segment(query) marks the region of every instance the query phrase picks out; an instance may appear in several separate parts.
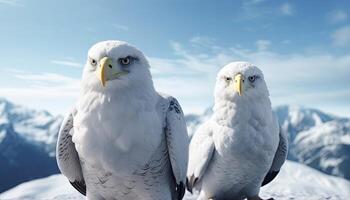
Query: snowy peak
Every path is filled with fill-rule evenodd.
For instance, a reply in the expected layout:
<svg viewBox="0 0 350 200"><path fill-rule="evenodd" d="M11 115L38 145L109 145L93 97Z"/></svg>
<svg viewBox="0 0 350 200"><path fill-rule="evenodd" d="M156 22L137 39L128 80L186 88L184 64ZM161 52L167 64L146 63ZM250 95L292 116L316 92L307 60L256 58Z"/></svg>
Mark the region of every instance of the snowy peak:
<svg viewBox="0 0 350 200"><path fill-rule="evenodd" d="M11 124L16 132L22 137L28 141L32 142L46 149L50 154L54 153L53 147L55 146L57 135L62 119L60 116L56 117L52 116L49 112L45 111L38 111L26 108L12 103L4 99L0 99L0 124Z"/></svg>
<svg viewBox="0 0 350 200"><path fill-rule="evenodd" d="M37 178L43 177L58 172L57 164L54 157L55 153L56 140L59 126L61 122L61 117L55 117L45 111L37 111L28 109L14 104L4 99L0 99L0 175L1 179L0 184L0 192L22 182Z"/></svg>
<svg viewBox="0 0 350 200"><path fill-rule="evenodd" d="M274 109L274 111L276 114L282 129L283 130L289 133L290 139L292 139L293 140L298 132L306 130L312 127L317 126L323 123L337 119L337 117L327 114L315 109L296 106L289 106L285 105L283 106L279 106Z"/></svg>

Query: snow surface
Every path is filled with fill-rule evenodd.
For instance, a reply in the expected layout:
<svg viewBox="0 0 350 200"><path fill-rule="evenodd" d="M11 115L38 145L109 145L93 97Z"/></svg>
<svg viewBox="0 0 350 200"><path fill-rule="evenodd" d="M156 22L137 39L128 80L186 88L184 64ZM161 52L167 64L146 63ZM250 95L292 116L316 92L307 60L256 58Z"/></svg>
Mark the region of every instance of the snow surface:
<svg viewBox="0 0 350 200"><path fill-rule="evenodd" d="M262 188L260 193L263 198L268 198L273 197L277 200L291 199L304 200L317 200L321 199L338 200L346 200L350 195L350 182L344 179L328 175L306 166L292 161L287 161L279 174L275 180L266 186ZM53 199L57 200L70 199L84 199L68 182L68 180L62 175L53 175L48 177L27 182L19 185L1 194L0 195L0 200L21 199ZM192 200L196 199L197 195L191 195L190 193L186 193L185 200Z"/></svg>

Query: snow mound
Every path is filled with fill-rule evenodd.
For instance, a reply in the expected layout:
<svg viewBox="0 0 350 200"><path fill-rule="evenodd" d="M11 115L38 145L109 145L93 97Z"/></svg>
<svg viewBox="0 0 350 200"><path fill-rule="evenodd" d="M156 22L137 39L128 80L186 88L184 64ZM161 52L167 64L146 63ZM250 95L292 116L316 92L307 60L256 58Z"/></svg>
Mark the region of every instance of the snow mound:
<svg viewBox="0 0 350 200"><path fill-rule="evenodd" d="M279 200L293 199L304 200L317 200L321 199L338 200L346 200L350 195L350 182L344 179L328 175L306 166L302 164L296 163L291 161L287 161L276 179L268 185L261 189L261 197L266 198L273 197ZM46 178L30 181L17 186L10 190L1 194L0 195L0 199L6 199L10 200L15 199L26 199L30 200L35 199L52 199L56 200L75 199L85 199L84 196L80 195L69 183L67 179L62 175L53 175ZM198 197L196 194L192 195L190 193L186 193L184 200L194 200Z"/></svg>

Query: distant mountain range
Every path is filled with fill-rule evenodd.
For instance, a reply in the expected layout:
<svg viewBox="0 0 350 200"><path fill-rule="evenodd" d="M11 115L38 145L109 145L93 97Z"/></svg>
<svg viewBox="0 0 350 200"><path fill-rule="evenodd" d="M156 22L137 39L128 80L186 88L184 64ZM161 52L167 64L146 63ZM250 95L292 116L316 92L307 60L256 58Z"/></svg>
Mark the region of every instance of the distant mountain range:
<svg viewBox="0 0 350 200"><path fill-rule="evenodd" d="M275 111L278 117L282 130L288 133L290 140L290 149L288 157L290 159L302 163L326 173L329 174L350 179L350 119L333 116L314 109L303 108L299 107L282 106L276 108Z"/></svg>
<svg viewBox="0 0 350 200"><path fill-rule="evenodd" d="M55 157L55 150L57 135L59 128L63 118L60 116L54 116L45 111L39 111L28 109L24 107L16 105L4 99L0 99L0 193L5 190L22 182L58 173ZM314 109L300 107L284 106L279 106L274 109L283 131L288 132L290 145L290 149L288 157L291 160L303 163L326 173L350 179L350 119L333 116ZM211 107L201 115L186 115L186 119L190 136L194 133L199 124L208 119L212 115Z"/></svg>
<svg viewBox="0 0 350 200"><path fill-rule="evenodd" d="M10 188L22 182L50 175L58 172L55 157L55 146L58 130L63 117L55 117L44 111L38 111L27 109L23 107L15 105L4 99L0 99L0 181L0 192Z"/></svg>

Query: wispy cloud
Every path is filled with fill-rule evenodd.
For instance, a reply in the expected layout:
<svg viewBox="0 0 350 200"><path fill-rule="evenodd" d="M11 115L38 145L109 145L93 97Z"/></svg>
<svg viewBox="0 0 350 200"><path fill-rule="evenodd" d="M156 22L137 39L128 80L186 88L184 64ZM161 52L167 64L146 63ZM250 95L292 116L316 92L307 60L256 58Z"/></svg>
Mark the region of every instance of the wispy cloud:
<svg viewBox="0 0 350 200"><path fill-rule="evenodd" d="M80 63L72 61L66 60L51 60L50 62L53 64L61 65L65 66L74 67L81 68L83 65Z"/></svg>
<svg viewBox="0 0 350 200"><path fill-rule="evenodd" d="M118 24L112 24L112 27L119 31L128 31L129 29L129 27L124 25Z"/></svg>
<svg viewBox="0 0 350 200"><path fill-rule="evenodd" d="M331 39L333 40L333 44L336 46L342 47L346 47L350 45L350 26L344 26L334 31L331 35Z"/></svg>
<svg viewBox="0 0 350 200"><path fill-rule="evenodd" d="M271 45L271 41L267 40L260 40L256 41L256 44L258 51L266 51Z"/></svg>
<svg viewBox="0 0 350 200"><path fill-rule="evenodd" d="M287 15L290 16L294 14L295 12L295 10L293 6L289 3L285 3L280 6L280 10L283 15Z"/></svg>
<svg viewBox="0 0 350 200"><path fill-rule="evenodd" d="M211 105L213 100L212 94L216 76L219 69L230 62L235 61L246 61L254 63L264 71L265 78L269 86L273 104L275 105L286 104L296 104L326 109L334 105L332 108L337 107L337 111L342 110L340 107L350 112L350 108L346 109L344 105L339 103L339 99L350 99L350 93L346 86L350 84L348 77L350 73L350 54L339 56L328 53L320 53L310 54L306 52L295 53L286 55L271 51L266 46L270 45L269 41L265 42L260 42L261 47L255 50L238 47L220 47L216 46L214 49L209 46L202 48L202 52L198 52L196 48L193 48L193 44L183 44L176 42L172 42L172 47L178 58L174 59L150 58L153 72L156 85L162 91L174 95L184 102L184 110L192 112L197 111ZM310 98L313 96L323 97L321 98ZM198 105L191 105L193 101ZM338 102L336 105L332 102ZM323 106L328 104L327 108Z"/></svg>
<svg viewBox="0 0 350 200"><path fill-rule="evenodd" d="M198 39L187 43L171 42L171 46L174 56L173 58L149 57L151 68L156 89L174 96L178 98L186 113L200 112L213 103L213 91L215 84L217 72L225 65L233 61L246 61L254 63L263 70L270 92L273 105L288 104L296 104L324 109L334 109L339 113L346 112L350 113L346 99L350 99L350 92L348 86L350 82L348 76L350 72L350 54L340 55L319 52L315 53L301 52L289 54L282 54L265 47L270 45L269 40L260 43L263 47L251 49L236 46L226 47L220 46L216 44L204 46L202 42L197 43ZM11 73L16 82L23 82L23 87L0 87L0 96L8 97L20 103L35 105L40 108L45 106L57 113L62 113L73 105L79 93L79 79L54 73L36 73L17 71Z"/></svg>
<svg viewBox="0 0 350 200"><path fill-rule="evenodd" d="M196 37L192 37L189 41L198 45L211 45L215 44L215 39L210 37L204 36L194 36Z"/></svg>
<svg viewBox="0 0 350 200"><path fill-rule="evenodd" d="M328 21L331 23L337 23L342 22L347 20L348 16L346 12L342 10L333 10L335 11L331 11L327 16Z"/></svg>
<svg viewBox="0 0 350 200"><path fill-rule="evenodd" d="M264 0L243 0L242 3L240 11L237 15L235 20L241 21L242 20L248 20L255 19L259 17L263 16L267 13L265 7L263 7L263 4Z"/></svg>
<svg viewBox="0 0 350 200"><path fill-rule="evenodd" d="M54 84L60 83L61 85L63 84L68 85L72 83L76 82L76 79L58 74L54 73L36 73L38 74L32 73L21 73L19 74L14 74L13 76L19 79L27 81L36 82L40 84L42 84L47 85L51 83Z"/></svg>
<svg viewBox="0 0 350 200"><path fill-rule="evenodd" d="M23 86L6 86L0 87L0 95L7 98L20 104L27 105L34 108L41 109L45 109L50 111L56 114L63 114L71 108L74 104L77 97L78 97L80 80L75 78L70 77L55 73L34 73L27 71L19 70L15 70L11 69L5 71L10 72L10 76Z"/></svg>
<svg viewBox="0 0 350 200"><path fill-rule="evenodd" d="M295 14L296 12L295 6L289 3L284 3L280 5L274 5L268 4L266 0L243 0L242 3L241 7L238 11L236 16L235 21L250 20L268 18L270 18L283 15L286 16L291 16Z"/></svg>
<svg viewBox="0 0 350 200"><path fill-rule="evenodd" d="M21 1L17 0L0 0L0 4L5 4L11 6L24 6Z"/></svg>

